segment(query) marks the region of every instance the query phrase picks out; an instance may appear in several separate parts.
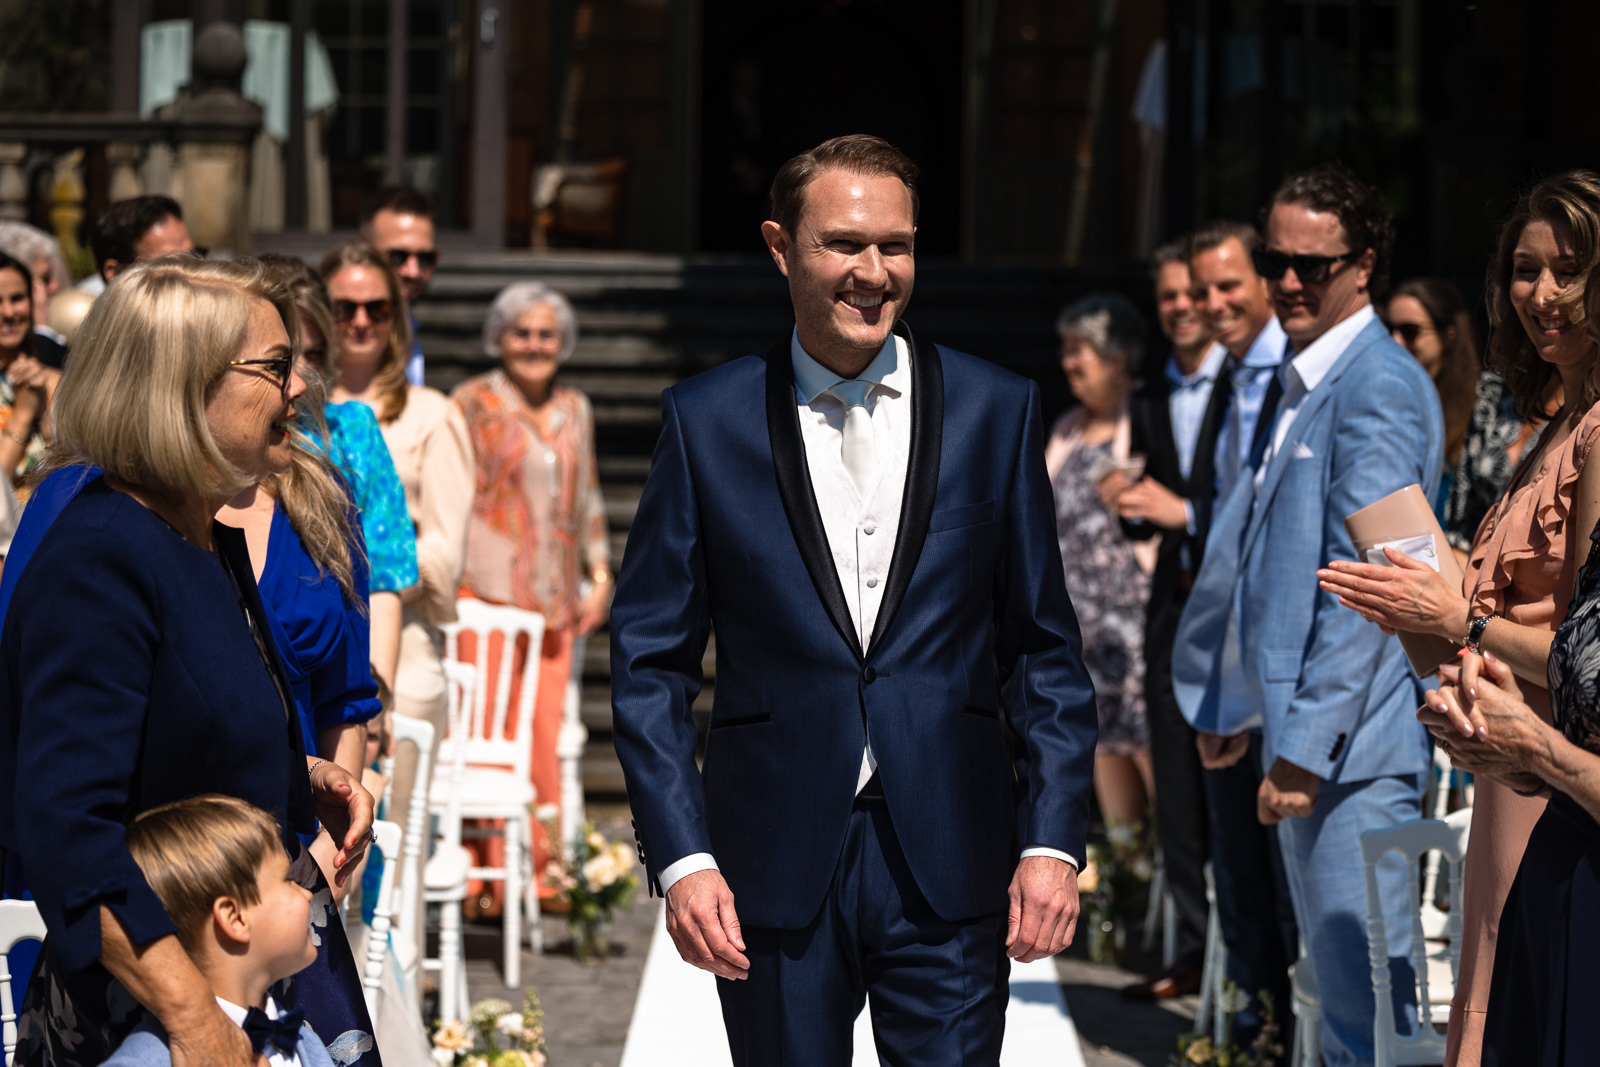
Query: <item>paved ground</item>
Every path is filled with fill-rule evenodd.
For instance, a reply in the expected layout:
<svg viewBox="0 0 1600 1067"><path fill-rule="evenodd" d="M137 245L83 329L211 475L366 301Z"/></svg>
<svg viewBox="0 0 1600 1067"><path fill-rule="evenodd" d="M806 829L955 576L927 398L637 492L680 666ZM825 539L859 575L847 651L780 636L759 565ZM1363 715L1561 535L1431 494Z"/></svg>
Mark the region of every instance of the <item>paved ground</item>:
<svg viewBox="0 0 1600 1067"><path fill-rule="evenodd" d="M561 919L544 917L545 954L524 956L523 977L526 987L537 991L544 1006L551 1067L618 1067L659 903L641 895L632 913L621 915L611 930L611 958L602 965L582 966L573 958L570 935ZM1092 964L1072 950L1057 961L1067 1003L1082 1037L1084 1057L1089 1067L1165 1067L1178 1035L1188 1029L1196 1007L1192 997L1160 1005L1129 1003L1117 993L1139 975L1113 966ZM468 981L473 1001L495 995L516 1002L522 995L501 986L499 935L497 926L467 926ZM626 805L591 802L589 814L608 837L632 840Z"/></svg>

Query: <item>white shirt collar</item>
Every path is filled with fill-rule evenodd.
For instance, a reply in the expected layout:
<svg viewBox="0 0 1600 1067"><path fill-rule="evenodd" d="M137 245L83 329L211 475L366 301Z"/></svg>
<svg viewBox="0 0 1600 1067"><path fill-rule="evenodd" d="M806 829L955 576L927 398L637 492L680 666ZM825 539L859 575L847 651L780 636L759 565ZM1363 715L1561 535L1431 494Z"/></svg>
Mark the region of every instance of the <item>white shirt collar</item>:
<svg viewBox="0 0 1600 1067"><path fill-rule="evenodd" d="M1296 379L1306 394L1313 391L1328 373L1358 334L1377 318L1371 303L1335 324L1284 365L1285 385Z"/></svg>
<svg viewBox="0 0 1600 1067"><path fill-rule="evenodd" d="M896 397L903 394L909 381L909 348L905 340L897 334L892 334L874 358L856 379L875 382ZM820 364L801 347L796 328L791 339L791 358L797 393L801 403L810 404L821 394L841 380L839 375Z"/></svg>
<svg viewBox="0 0 1600 1067"><path fill-rule="evenodd" d="M300 1064L297 1049L284 1050L273 1044L268 1050L269 1067L293 1067ZM249 1010L219 996L215 998L219 1006L228 1017L242 1029ZM267 1017L275 1021L281 1017L281 1011L269 993L266 998L263 1010Z"/></svg>
<svg viewBox="0 0 1600 1067"><path fill-rule="evenodd" d="M1165 372L1170 382L1179 386L1191 386L1203 381L1214 381L1227 354L1227 349L1218 342L1213 342L1207 350L1200 364L1194 372L1186 375L1182 373L1175 355L1170 355Z"/></svg>

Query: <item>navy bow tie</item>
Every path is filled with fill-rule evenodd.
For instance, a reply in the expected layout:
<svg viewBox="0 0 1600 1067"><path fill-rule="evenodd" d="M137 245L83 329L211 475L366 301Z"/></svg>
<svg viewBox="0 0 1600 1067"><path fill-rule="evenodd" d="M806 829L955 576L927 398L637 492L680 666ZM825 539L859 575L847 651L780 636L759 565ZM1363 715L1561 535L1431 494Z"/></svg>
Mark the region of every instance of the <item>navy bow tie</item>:
<svg viewBox="0 0 1600 1067"><path fill-rule="evenodd" d="M250 1039L254 1052L260 1055L268 1045L274 1046L287 1057L295 1054L304 1015L303 1010L297 1009L281 1012L279 1019L273 1021L262 1009L253 1007L248 1010L243 1028Z"/></svg>

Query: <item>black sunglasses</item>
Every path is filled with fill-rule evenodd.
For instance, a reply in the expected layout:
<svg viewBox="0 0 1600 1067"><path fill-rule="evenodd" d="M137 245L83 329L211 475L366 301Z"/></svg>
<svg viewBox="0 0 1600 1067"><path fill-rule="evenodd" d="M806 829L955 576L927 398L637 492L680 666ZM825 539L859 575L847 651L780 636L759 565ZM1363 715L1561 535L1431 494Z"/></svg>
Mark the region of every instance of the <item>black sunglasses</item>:
<svg viewBox="0 0 1600 1067"><path fill-rule="evenodd" d="M229 366L263 366L278 383L280 390L287 390L294 359L290 354L266 358L238 359L229 361Z"/></svg>
<svg viewBox="0 0 1600 1067"><path fill-rule="evenodd" d="M410 258L415 257L420 267L425 270L433 270L437 265L439 253L435 250L410 250L398 248L388 249L386 254L392 267L397 270L403 267Z"/></svg>
<svg viewBox="0 0 1600 1067"><path fill-rule="evenodd" d="M1258 247L1251 255L1256 272L1269 281L1279 280L1292 268L1301 284L1319 284L1328 281L1333 265L1359 257L1363 252L1353 250L1337 255L1290 254Z"/></svg>
<svg viewBox="0 0 1600 1067"><path fill-rule="evenodd" d="M358 310L364 310L370 322L377 326L389 321L392 317L392 304L387 298L364 302L358 302L346 300L333 300L333 306L336 322L345 323L353 321Z"/></svg>
<svg viewBox="0 0 1600 1067"><path fill-rule="evenodd" d="M1402 323L1390 325L1391 334L1397 334L1403 339L1403 343L1408 346L1415 344L1419 336L1425 333L1432 332L1433 327L1417 323Z"/></svg>

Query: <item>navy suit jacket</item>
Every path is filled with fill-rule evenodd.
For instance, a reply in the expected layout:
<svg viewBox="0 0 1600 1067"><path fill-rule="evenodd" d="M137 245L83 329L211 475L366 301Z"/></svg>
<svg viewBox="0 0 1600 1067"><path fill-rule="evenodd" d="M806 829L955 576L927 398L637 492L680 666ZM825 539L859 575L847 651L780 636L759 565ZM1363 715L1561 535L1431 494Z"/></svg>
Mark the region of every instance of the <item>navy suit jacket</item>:
<svg viewBox="0 0 1600 1067"><path fill-rule="evenodd" d="M649 876L692 852L713 852L748 925L798 929L816 916L843 846L864 744L870 736L894 828L919 888L940 917L951 920L1002 911L1020 846L1048 846L1083 858L1097 722L1076 621L1065 590L1044 459L1037 387L971 356L916 341L902 323L912 354L912 425L909 464L894 554L873 639L863 653L846 605L807 471L788 342L691 378L663 393L663 428L618 579L611 643L616 738ZM692 703L702 683L701 658L712 628L717 637L716 688L703 771L696 768Z"/></svg>

